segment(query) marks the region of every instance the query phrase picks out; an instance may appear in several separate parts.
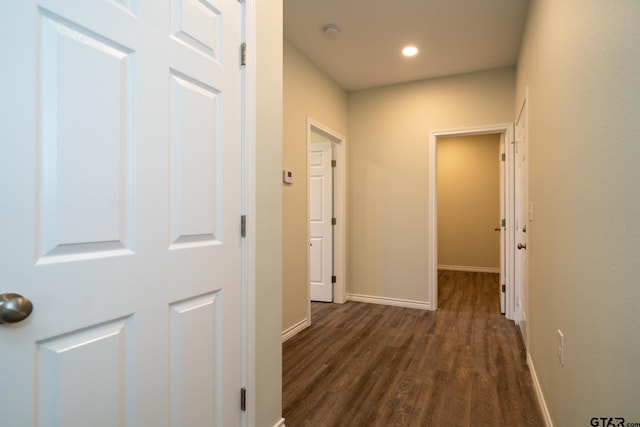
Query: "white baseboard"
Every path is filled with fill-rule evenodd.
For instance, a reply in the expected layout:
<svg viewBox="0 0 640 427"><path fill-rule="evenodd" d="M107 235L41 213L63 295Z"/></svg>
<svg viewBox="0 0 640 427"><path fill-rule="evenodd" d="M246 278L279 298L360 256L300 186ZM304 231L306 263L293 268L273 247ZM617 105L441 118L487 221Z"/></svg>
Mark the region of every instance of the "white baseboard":
<svg viewBox="0 0 640 427"><path fill-rule="evenodd" d="M285 420L286 419L282 418L272 427L285 427Z"/></svg>
<svg viewBox="0 0 640 427"><path fill-rule="evenodd" d="M297 334L311 325L310 319L306 318L286 330L282 334L282 341L283 343Z"/></svg>
<svg viewBox="0 0 640 427"><path fill-rule="evenodd" d="M393 298L372 296L367 295L353 294L347 294L347 301L351 301L369 303L384 305L401 307L418 309L425 310L430 310L430 303L426 302Z"/></svg>
<svg viewBox="0 0 640 427"><path fill-rule="evenodd" d="M529 353L527 353L527 363L529 367L533 384L535 390L538 403L541 410L546 427L553 427L553 423L551 419L550 414L539 383L536 372L534 367L533 362Z"/></svg>
<svg viewBox="0 0 640 427"><path fill-rule="evenodd" d="M492 273L500 273L500 268L487 267L471 266L446 265L445 265L438 265L438 270L462 271L469 272Z"/></svg>

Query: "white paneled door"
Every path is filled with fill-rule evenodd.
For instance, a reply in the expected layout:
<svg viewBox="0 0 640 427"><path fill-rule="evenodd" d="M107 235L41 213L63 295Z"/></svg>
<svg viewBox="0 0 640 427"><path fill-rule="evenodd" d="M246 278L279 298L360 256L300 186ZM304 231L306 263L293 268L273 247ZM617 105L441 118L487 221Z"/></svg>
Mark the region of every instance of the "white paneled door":
<svg viewBox="0 0 640 427"><path fill-rule="evenodd" d="M25 321L0 325L0 365L3 369L0 391L1 426L155 426L239 426L240 419L242 295L241 282L241 71L239 61L242 25L242 4L235 0L23 0L3 3L0 13L2 65L0 72L1 150L0 163L1 226L0 255L0 293L17 293L33 302L33 312Z"/></svg>
<svg viewBox="0 0 640 427"><path fill-rule="evenodd" d="M527 114L527 105L525 100L523 106L515 125L515 187L515 211L515 267L514 271L516 287L515 298L516 315L521 331L525 345L528 347L528 270L528 228L530 219L528 201L528 167Z"/></svg>
<svg viewBox="0 0 640 427"><path fill-rule="evenodd" d="M332 281L333 259L333 228L332 223L333 207L332 142L311 143L309 163L310 167L310 204L309 208L310 216L310 272L311 300L316 301L333 302L333 285Z"/></svg>

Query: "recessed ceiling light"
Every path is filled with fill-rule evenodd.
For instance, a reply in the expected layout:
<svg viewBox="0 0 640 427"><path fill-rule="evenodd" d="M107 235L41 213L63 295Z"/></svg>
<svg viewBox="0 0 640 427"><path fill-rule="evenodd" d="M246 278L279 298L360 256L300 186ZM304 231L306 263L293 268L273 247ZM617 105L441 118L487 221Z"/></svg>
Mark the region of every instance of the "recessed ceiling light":
<svg viewBox="0 0 640 427"><path fill-rule="evenodd" d="M407 57L414 56L418 53L418 51L417 47L413 46L408 46L404 48L403 47L402 54L405 56L409 56Z"/></svg>

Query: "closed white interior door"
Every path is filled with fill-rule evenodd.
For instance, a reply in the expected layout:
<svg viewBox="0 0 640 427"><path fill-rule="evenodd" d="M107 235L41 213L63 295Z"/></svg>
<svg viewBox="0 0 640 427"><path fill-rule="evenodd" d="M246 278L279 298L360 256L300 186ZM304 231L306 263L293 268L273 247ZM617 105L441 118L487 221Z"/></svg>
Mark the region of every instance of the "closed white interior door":
<svg viewBox="0 0 640 427"><path fill-rule="evenodd" d="M527 167L528 163L527 155L528 151L526 125L526 103L516 123L515 130L516 137L515 150L515 240L516 248L515 261L516 299L515 304L517 316L525 345L528 346L528 250L528 228L529 222L528 199L528 187L527 183L528 177Z"/></svg>
<svg viewBox="0 0 640 427"><path fill-rule="evenodd" d="M240 426L241 346L241 244L239 230L241 202L241 75L238 52L241 41L242 4L235 0L23 0L3 3L0 18L3 35L0 45L4 60L0 73L2 115L0 177L2 239L0 245L0 293L17 292L33 302L33 314L21 323L0 325L0 365L4 367L0 399L0 424L10 426Z"/></svg>
<svg viewBox="0 0 640 427"><path fill-rule="evenodd" d="M310 273L311 301L333 302L333 295L332 271L333 265L333 230L332 221L333 199L332 142L319 142L311 144L309 164L310 168Z"/></svg>

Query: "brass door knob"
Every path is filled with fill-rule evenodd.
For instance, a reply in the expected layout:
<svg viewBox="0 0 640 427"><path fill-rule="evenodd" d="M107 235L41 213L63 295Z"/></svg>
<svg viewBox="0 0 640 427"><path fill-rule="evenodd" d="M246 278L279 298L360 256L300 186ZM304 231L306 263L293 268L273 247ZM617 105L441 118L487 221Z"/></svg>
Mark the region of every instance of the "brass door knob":
<svg viewBox="0 0 640 427"><path fill-rule="evenodd" d="M0 324L9 323L16 323L25 320L31 313L33 309L33 304L29 300L18 294L12 293L4 293L0 295Z"/></svg>

